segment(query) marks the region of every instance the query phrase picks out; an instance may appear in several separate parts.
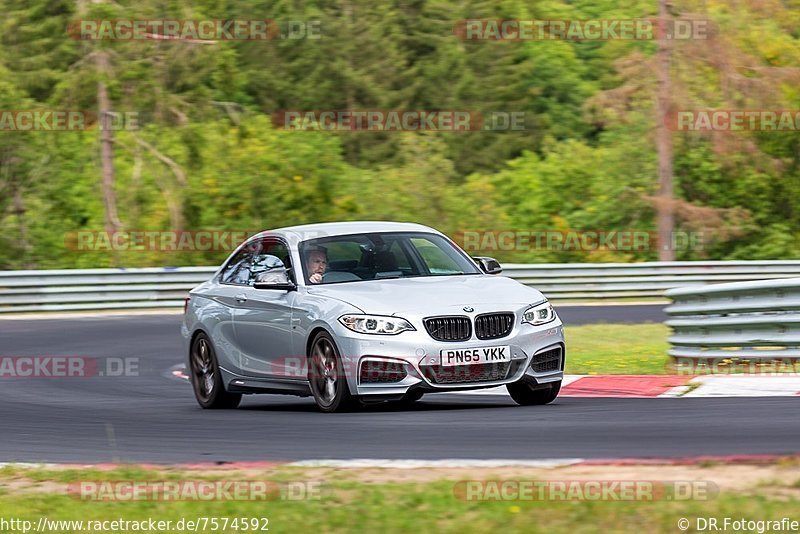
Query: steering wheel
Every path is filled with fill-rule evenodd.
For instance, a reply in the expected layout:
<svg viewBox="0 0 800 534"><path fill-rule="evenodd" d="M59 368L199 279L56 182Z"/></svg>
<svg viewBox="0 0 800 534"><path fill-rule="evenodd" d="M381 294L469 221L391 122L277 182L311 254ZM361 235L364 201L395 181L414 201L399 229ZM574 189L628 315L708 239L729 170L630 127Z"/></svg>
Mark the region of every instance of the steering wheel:
<svg viewBox="0 0 800 534"><path fill-rule="evenodd" d="M343 271L330 271L323 274L322 283L327 282L336 282L357 281L362 280L359 276L349 272Z"/></svg>

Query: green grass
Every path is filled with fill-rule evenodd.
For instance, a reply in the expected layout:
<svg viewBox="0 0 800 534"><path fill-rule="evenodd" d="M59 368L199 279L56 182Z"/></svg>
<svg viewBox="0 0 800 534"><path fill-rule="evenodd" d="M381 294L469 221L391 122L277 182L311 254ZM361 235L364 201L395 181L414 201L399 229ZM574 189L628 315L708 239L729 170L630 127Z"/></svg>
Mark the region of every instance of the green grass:
<svg viewBox="0 0 800 534"><path fill-rule="evenodd" d="M671 330L663 324L650 323L631 325L599 324L565 327L567 351L566 373L573 374L668 374L672 372L667 351L669 346L666 340Z"/></svg>
<svg viewBox="0 0 800 534"><path fill-rule="evenodd" d="M522 501L465 501L455 497L452 480L421 483L360 483L339 478L325 486L320 500L256 502L250 501L165 502L161 501L102 502L83 501L56 491L33 487L0 494L0 518L19 518L37 522L40 516L64 520L140 520L149 518L174 521L203 517L232 518L269 518L269 532L493 532L606 532L636 531L678 533L677 522L681 517L742 517L756 519L777 519L796 516L800 501L795 499L775 498L756 489L743 494L724 494L706 501L611 502L607 501L542 502ZM10 481L26 481L31 484L69 480L97 480L98 471L72 471L66 476L44 471L16 472L7 470L0 474L0 486L7 486ZM128 470L103 473L110 480L165 479L164 473L148 473ZM305 471L296 470L288 472L292 479L301 480ZM196 477L185 472L179 477L188 480ZM49 532L79 532L76 530L62 529ZM230 527L225 532L238 532Z"/></svg>

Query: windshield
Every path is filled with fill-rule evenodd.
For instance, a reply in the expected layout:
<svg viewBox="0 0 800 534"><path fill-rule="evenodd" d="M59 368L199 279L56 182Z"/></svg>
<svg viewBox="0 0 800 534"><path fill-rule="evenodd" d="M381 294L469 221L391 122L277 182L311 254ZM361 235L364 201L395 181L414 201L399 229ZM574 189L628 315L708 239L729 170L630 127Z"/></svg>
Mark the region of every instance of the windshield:
<svg viewBox="0 0 800 534"><path fill-rule="evenodd" d="M305 279L307 284L327 284L398 278L482 274L474 262L444 237L429 233L399 233L379 233L357 234L315 239L301 243L300 251Z"/></svg>

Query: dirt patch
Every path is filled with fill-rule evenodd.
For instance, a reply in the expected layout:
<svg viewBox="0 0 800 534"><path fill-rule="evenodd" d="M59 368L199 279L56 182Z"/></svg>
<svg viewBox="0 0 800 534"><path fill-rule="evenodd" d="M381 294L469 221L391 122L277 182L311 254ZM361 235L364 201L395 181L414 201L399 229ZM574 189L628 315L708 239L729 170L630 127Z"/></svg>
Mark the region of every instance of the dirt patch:
<svg viewBox="0 0 800 534"><path fill-rule="evenodd" d="M194 477L202 479L233 480L318 481L322 483L349 482L365 484L410 483L426 483L438 481L493 480L560 481L649 481L714 482L721 492L741 492L767 494L786 499L800 497L800 465L796 463L783 464L777 463L766 465L578 465L549 468L517 467L479 468L352 468L275 466L271 468L217 469L187 471L169 467L148 471L148 479L159 481L160 477L180 475L182 480L190 480ZM8 493L67 492L68 484L49 480L39 481L27 477L23 469L0 477L0 491Z"/></svg>
<svg viewBox="0 0 800 534"><path fill-rule="evenodd" d="M765 487L775 485L790 487L800 478L800 466L762 465L727 465L705 467L693 465L661 465L602 466L571 466L545 469L520 467L459 469L455 468L397 469L302 469L303 477L327 481L346 480L370 484L430 482L438 480L497 480L514 479L537 480L619 480L675 481L712 481L723 491L728 490L742 491L760 486Z"/></svg>

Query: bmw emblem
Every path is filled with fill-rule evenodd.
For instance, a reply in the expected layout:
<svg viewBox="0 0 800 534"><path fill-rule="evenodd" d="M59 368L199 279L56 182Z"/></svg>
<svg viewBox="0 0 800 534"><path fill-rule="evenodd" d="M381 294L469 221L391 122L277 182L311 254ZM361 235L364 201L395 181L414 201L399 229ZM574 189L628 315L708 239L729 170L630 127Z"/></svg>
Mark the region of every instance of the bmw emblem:
<svg viewBox="0 0 800 534"><path fill-rule="evenodd" d="M473 312L474 310L475 309L469 306L465 306L464 308L463 306L463 311L468 312Z"/></svg>

